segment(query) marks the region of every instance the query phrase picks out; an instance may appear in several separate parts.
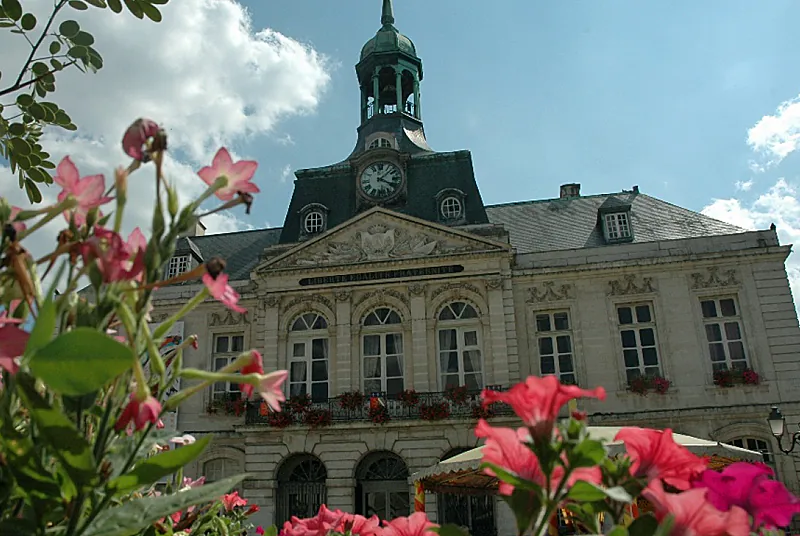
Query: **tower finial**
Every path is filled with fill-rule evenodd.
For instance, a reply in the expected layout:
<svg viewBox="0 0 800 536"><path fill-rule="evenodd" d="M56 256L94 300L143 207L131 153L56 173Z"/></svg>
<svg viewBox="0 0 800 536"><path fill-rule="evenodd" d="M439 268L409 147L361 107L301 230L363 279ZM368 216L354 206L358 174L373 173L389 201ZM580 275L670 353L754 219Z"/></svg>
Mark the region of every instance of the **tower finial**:
<svg viewBox="0 0 800 536"><path fill-rule="evenodd" d="M395 21L393 13L393 9L392 0L383 0L383 4L381 22L384 25L392 25Z"/></svg>

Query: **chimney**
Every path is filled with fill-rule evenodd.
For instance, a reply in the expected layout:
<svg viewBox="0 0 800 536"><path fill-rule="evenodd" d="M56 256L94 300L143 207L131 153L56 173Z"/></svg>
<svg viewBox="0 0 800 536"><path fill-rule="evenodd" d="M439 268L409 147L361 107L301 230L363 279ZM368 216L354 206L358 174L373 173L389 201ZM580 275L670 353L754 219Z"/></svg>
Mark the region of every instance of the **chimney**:
<svg viewBox="0 0 800 536"><path fill-rule="evenodd" d="M639 187L638 185L634 185L632 189L633 193L639 194Z"/></svg>
<svg viewBox="0 0 800 536"><path fill-rule="evenodd" d="M581 185L578 183L571 183L567 184L560 185L560 198L562 199L576 197L580 197L580 189Z"/></svg>
<svg viewBox="0 0 800 536"><path fill-rule="evenodd" d="M198 219L193 229L191 229L180 235L184 237L189 237L204 236L206 228L204 224Z"/></svg>

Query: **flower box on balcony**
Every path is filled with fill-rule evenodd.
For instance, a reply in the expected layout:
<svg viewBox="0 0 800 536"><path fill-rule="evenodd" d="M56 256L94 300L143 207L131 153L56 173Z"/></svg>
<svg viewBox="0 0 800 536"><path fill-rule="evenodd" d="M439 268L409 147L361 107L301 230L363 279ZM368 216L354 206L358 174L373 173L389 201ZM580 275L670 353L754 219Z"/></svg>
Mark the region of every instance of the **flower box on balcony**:
<svg viewBox="0 0 800 536"><path fill-rule="evenodd" d="M667 393L671 384L670 380L660 376L650 377L642 377L640 376L629 381L627 390L645 397L649 391L652 390L658 394L663 395Z"/></svg>
<svg viewBox="0 0 800 536"><path fill-rule="evenodd" d="M242 398L240 393L225 393L224 395L214 399L209 403L206 409L206 413L214 415L219 414L229 415L238 417L245 413L247 402Z"/></svg>
<svg viewBox="0 0 800 536"><path fill-rule="evenodd" d="M749 367L745 369L725 369L714 372L713 378L714 384L720 387L731 387L735 385L756 385L760 384L760 378L759 374Z"/></svg>

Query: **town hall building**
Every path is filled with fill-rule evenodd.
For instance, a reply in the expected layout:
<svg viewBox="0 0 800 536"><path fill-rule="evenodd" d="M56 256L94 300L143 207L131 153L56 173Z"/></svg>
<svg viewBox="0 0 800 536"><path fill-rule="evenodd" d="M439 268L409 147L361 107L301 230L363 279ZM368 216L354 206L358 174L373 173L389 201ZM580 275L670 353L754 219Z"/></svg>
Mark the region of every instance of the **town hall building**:
<svg viewBox="0 0 800 536"><path fill-rule="evenodd" d="M325 167L299 170L282 227L204 236L202 225L181 240L165 275L173 276L217 255L225 258L230 279L248 313L237 314L210 300L180 323L181 335L199 334L199 349L185 352L186 365L212 370L222 367L246 348L262 352L266 371L288 369L286 412L276 415L259 403L241 404L237 384L220 384L182 405L177 416L177 428L186 433L216 435L211 447L189 471L213 480L245 471L253 475L239 486L242 495L261 507L259 522L280 524L293 515L312 516L321 505L388 519L414 510L410 474L479 444L472 431L482 412L476 395L483 387L506 388L531 375L550 375L587 388L603 385L608 392L607 402L581 402L592 424L653 426L761 451L783 481L797 491L798 469L793 458L779 453L766 421L771 405L778 405L792 428L800 418L800 331L784 263L792 248L779 243L775 228L750 232L649 196L635 185L605 194L586 193L579 184L552 185L553 198L492 205L483 202L469 151L437 152L428 144L423 125L422 87L423 67L415 45L396 28L391 0L383 0L380 30L363 47L356 70L360 93L360 123L354 148L342 161ZM471 527L474 535L514 534L512 515L493 498L427 494L426 509L432 519ZM160 289L154 294L154 322L178 310L201 287L193 282ZM493 422L514 422L509 415L493 415Z"/></svg>

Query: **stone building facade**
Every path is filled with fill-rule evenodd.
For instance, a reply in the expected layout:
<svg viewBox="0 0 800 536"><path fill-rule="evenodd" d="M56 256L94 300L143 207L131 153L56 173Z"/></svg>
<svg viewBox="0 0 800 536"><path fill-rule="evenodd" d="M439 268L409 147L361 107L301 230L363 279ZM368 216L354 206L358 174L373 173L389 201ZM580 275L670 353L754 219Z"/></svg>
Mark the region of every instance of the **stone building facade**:
<svg viewBox="0 0 800 536"><path fill-rule="evenodd" d="M293 197L282 228L183 237L169 268L172 275L219 254L227 259L230 278L248 312L235 315L210 300L184 319L184 332L199 334L199 349L184 354L187 365L214 370L248 347L262 351L266 370L290 369L286 395L309 395L311 407L289 411L296 421L287 425L254 403L239 413L237 386L221 384L181 406L176 424L184 433L216 435L210 450L189 470L212 479L245 471L252 476L241 485L241 494L260 506L261 523L283 522L289 515L311 515L322 501L334 508L387 517L408 513L414 502L408 475L478 443L473 434L477 388L507 387L531 375L552 374L585 387L605 386L608 401L582 403L593 424L644 425L762 450L783 481L797 490L798 469L792 457L779 455L766 421L771 405L779 405L791 426L800 419L800 330L784 264L792 247L780 244L774 229L748 232L648 196L635 187L610 194L582 195L579 184L564 184L552 199L488 206L482 203L469 152L435 153L425 140L420 109L422 66L412 42L396 30L390 0L384 0L381 29L365 47L356 69L362 90L362 112L356 149L345 161L323 168L298 171ZM513 534L511 515L491 499L428 495L426 507L432 518L472 526L474 534ZM154 321L176 312L200 287L185 283L156 291ZM654 391L654 377L671 382L663 395ZM647 397L632 391L649 386Z"/></svg>

